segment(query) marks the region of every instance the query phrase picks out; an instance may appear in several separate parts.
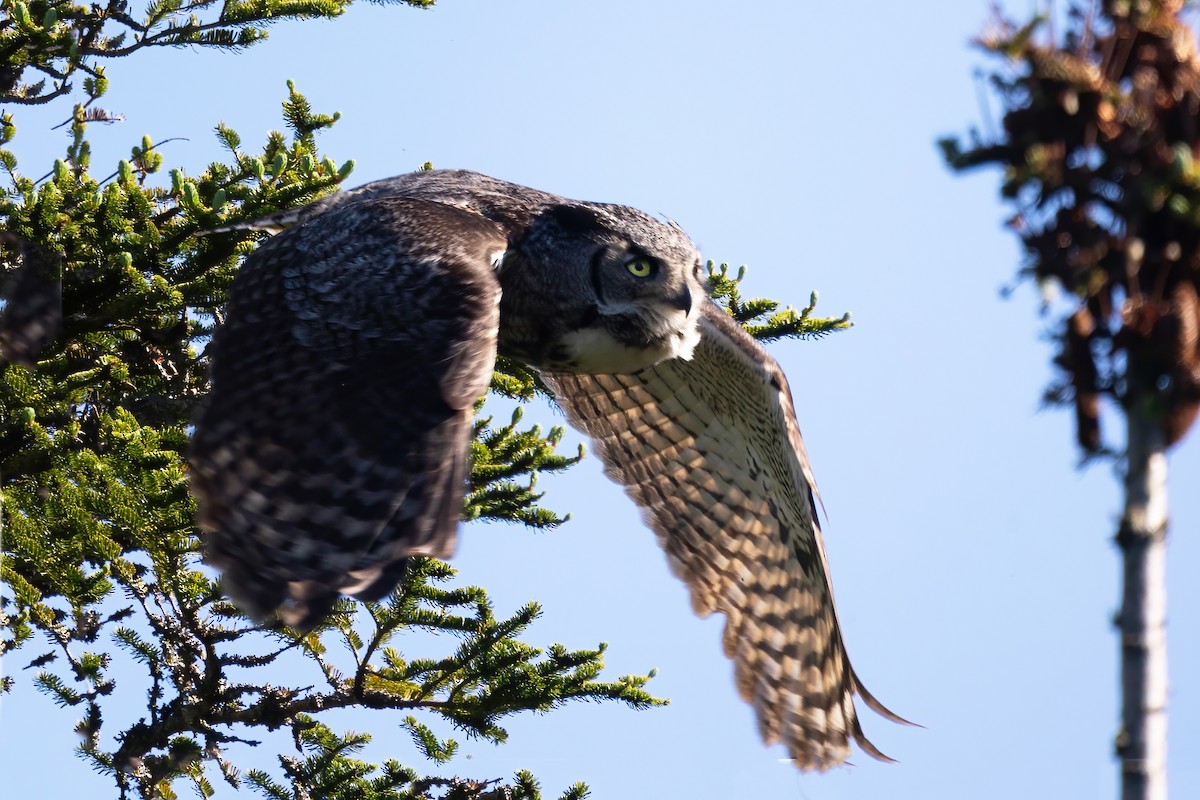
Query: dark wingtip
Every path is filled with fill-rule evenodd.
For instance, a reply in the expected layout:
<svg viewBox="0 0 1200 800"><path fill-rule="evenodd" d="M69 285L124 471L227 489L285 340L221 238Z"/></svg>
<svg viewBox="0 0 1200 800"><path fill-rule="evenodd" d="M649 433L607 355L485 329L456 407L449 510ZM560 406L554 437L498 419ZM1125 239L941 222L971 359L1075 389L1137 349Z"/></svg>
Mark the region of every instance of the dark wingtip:
<svg viewBox="0 0 1200 800"><path fill-rule="evenodd" d="M276 614L283 624L303 637L326 620L330 615L340 596L338 591L323 590L318 593L303 597L290 597L277 609Z"/></svg>
<svg viewBox="0 0 1200 800"><path fill-rule="evenodd" d="M869 692L855 674L851 671L856 694L860 697L866 706L881 716L893 722L914 727L923 728L925 727L900 716L886 707ZM852 729L853 737L861 750L876 760L887 763L899 763L897 759L892 758L881 751L867 738L862 728L860 720L855 716Z"/></svg>
<svg viewBox="0 0 1200 800"><path fill-rule="evenodd" d="M855 688L855 692L869 708L890 721L901 724L920 728L924 728L924 726L904 718L889 709L874 697L866 688L856 674L852 671Z"/></svg>
<svg viewBox="0 0 1200 800"><path fill-rule="evenodd" d="M887 763L899 763L897 760L885 754L876 747L866 736L861 726L860 721L855 717L852 730L853 737L861 750L868 755L879 761Z"/></svg>
<svg viewBox="0 0 1200 800"><path fill-rule="evenodd" d="M358 591L353 592L352 596L363 602L378 602L389 596L400 582L410 567L411 559L407 558L400 558L382 566L378 577L366 587Z"/></svg>
<svg viewBox="0 0 1200 800"><path fill-rule="evenodd" d="M221 592L241 609L256 623L270 629L288 628L301 635L309 633L329 616L340 596L336 590L329 590L309 582L286 584L271 580L244 565L212 557L211 550L206 562L222 571L220 586Z"/></svg>

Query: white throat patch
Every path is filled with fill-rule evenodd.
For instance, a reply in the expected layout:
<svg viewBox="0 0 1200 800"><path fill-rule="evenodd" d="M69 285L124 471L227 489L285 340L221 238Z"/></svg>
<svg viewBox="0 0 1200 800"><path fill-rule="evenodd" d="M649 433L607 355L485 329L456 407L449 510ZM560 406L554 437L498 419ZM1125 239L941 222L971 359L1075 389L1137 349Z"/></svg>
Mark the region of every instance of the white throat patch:
<svg viewBox="0 0 1200 800"><path fill-rule="evenodd" d="M692 314L683 320L682 326L663 324L663 330L654 332L663 336L661 341L647 347L633 347L617 340L607 331L599 327L591 327L566 334L562 340L568 351L569 359L578 372L600 374L627 374L671 358L691 359L701 336L699 328L699 311L693 310ZM683 317L683 311L674 311L671 316Z"/></svg>

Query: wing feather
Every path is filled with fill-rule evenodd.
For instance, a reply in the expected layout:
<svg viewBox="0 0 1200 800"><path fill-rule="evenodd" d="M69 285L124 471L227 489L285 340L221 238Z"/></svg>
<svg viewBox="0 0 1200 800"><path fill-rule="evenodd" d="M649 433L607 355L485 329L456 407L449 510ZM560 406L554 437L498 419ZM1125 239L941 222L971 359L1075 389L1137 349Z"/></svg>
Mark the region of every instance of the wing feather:
<svg viewBox="0 0 1200 800"><path fill-rule="evenodd" d="M391 196L340 204L334 211L310 218L265 242L246 262L231 289L226 321L213 338L212 393L195 429L191 457L200 524L207 530L206 559L224 571L224 589L257 618L280 611L286 623L303 629L321 620L341 592L375 600L387 594L400 578L404 558L416 554L450 556L465 487L473 404L486 390L495 356L500 288L490 262L508 244L503 228L468 210L425 200Z"/></svg>
<svg viewBox="0 0 1200 800"><path fill-rule="evenodd" d="M735 684L741 696L754 706L762 736L767 743L781 742L800 768L824 770L847 760L851 738L872 757L890 761L864 736L853 702L855 693L882 715L903 723L863 688L849 663L837 618L816 511L816 490L786 380L774 359L712 302L704 304L700 342L691 360L672 359L630 375L545 374L545 379L572 424L590 436L609 476L625 488L655 532L673 570L687 585L697 614L725 613L724 652L733 660Z"/></svg>

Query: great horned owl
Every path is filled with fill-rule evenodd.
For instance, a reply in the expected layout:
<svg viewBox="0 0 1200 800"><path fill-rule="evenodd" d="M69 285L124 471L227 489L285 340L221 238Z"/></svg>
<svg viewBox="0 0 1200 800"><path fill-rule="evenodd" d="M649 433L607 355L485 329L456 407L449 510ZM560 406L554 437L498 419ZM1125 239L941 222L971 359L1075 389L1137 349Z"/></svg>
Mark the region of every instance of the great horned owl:
<svg viewBox="0 0 1200 800"><path fill-rule="evenodd" d="M699 252L682 230L629 207L573 201L467 171L431 171L384 180L313 203L290 215L293 225L261 245L247 260L230 291L226 320L213 338L212 396L196 427L191 458L200 525L207 531L207 559L223 571L225 590L257 618L279 613L288 625L307 628L325 616L340 593L378 601L396 585L409 555L451 556L464 497L473 403L486 391L497 351L538 369L571 423L590 437L611 478L623 485L657 535L674 572L688 585L697 614L725 613L724 650L734 660L737 689L754 706L765 742L781 741L800 769L826 769L847 759L851 737L871 756L887 760L863 735L853 700L855 693L880 714L903 723L866 691L846 658L814 505L814 483L786 380L775 360L708 297Z"/></svg>

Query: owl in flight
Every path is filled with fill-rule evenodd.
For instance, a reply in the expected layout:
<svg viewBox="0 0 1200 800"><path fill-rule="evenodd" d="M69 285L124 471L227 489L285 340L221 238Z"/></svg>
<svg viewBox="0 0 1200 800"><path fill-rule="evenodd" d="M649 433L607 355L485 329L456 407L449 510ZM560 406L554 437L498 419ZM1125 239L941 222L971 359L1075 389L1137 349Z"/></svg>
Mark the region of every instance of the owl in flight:
<svg viewBox="0 0 1200 800"><path fill-rule="evenodd" d="M815 487L786 379L776 361L708 297L700 253L681 229L628 207L570 200L466 171L430 171L383 180L320 200L272 222L293 224L249 255L231 289L226 318L212 340L212 394L197 423L191 452L192 480L210 563L223 571L224 589L254 617L278 616L300 630L319 623L342 593L368 601L383 599L401 578L407 556L451 556L466 487L474 404L487 390L497 352L538 369L571 424L589 436L608 473L639 506L700 615L725 614L724 644L740 695L754 706L763 740L783 743L797 767L823 770L847 760L851 738L877 759L888 760L864 735L853 700L856 694L880 715L904 723L866 691L848 660L837 617L814 503Z"/></svg>

